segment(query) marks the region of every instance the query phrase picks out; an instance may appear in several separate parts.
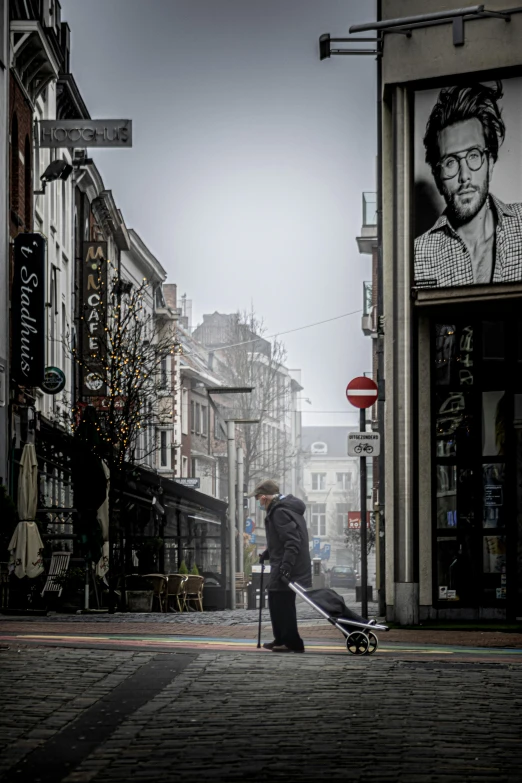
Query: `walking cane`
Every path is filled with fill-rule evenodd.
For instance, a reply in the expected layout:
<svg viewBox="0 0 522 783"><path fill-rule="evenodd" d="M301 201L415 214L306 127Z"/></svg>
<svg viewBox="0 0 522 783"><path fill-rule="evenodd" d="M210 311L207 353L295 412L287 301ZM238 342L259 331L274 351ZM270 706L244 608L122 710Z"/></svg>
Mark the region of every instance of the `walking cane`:
<svg viewBox="0 0 522 783"><path fill-rule="evenodd" d="M261 646L261 626L262 620L263 594L263 582L264 570L265 566L263 561L261 565L260 593L259 608L259 614L258 637L257 648L259 649Z"/></svg>

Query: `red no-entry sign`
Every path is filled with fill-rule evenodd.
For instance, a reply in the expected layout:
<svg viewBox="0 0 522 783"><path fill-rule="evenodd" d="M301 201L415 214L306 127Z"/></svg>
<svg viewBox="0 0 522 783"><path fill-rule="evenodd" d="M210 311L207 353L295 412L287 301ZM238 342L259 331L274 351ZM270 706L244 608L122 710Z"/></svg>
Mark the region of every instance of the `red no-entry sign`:
<svg viewBox="0 0 522 783"><path fill-rule="evenodd" d="M372 379L362 376L353 379L348 385L346 389L346 395L349 402L354 406L360 409L365 409L371 407L377 401L378 391L377 385Z"/></svg>

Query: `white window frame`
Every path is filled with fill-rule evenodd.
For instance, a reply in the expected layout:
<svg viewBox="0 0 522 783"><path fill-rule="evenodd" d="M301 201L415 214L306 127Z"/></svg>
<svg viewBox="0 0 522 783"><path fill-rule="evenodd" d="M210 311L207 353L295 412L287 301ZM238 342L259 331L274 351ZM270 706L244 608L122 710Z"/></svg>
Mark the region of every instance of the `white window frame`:
<svg viewBox="0 0 522 783"><path fill-rule="evenodd" d="M352 481L352 474L346 471L344 472L336 472L336 481L337 489L347 491L351 489Z"/></svg>
<svg viewBox="0 0 522 783"><path fill-rule="evenodd" d="M326 536L326 503L312 503L310 506L311 531L313 536L317 536L319 537ZM321 511L317 510L320 506Z"/></svg>
<svg viewBox="0 0 522 783"><path fill-rule="evenodd" d="M326 483L327 473L323 472L311 472L312 491L326 491Z"/></svg>

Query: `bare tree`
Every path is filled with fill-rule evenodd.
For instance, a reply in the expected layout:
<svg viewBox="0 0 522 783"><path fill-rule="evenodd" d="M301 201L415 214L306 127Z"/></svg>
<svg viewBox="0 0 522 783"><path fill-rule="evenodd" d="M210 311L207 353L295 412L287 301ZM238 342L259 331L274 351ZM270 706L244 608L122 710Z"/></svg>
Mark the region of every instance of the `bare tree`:
<svg viewBox="0 0 522 783"><path fill-rule="evenodd" d="M149 283L145 279L138 287L117 282L111 286L106 309L98 313L105 326L96 334L96 350L81 354L75 347L71 350L74 360L82 370L84 377L88 376L92 385L99 387L100 395L94 402L98 410L103 450L112 470L121 468L128 462L140 461L157 450L158 446L154 438L155 426L159 423L167 423L172 415L171 401L168 395L172 390L171 374L167 366L167 357L174 357L180 350L172 325L157 318L152 307L146 306L146 299L150 297ZM87 314L81 313L80 326L84 323Z"/></svg>
<svg viewBox="0 0 522 783"><path fill-rule="evenodd" d="M224 347L214 350L220 369L229 384L236 387L254 387L254 392L236 395L230 401L231 406L224 415L230 417L232 408L234 419L259 419L259 423L240 426L240 436L244 450L244 475L247 486L261 478L269 476L283 480L296 457L295 450L291 442L289 427L292 401L289 376L285 366L286 353L283 343L276 339L271 342L263 337L265 330L262 322L253 311L237 313L228 329L226 336L227 343Z"/></svg>

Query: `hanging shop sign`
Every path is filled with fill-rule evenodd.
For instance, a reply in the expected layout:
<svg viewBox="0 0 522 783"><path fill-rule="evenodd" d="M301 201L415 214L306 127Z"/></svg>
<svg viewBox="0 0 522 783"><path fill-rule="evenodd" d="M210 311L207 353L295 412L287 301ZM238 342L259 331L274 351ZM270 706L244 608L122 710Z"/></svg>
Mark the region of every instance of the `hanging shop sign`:
<svg viewBox="0 0 522 783"><path fill-rule="evenodd" d="M106 393L105 375L103 371L105 364L107 348L105 327L107 320L107 285L108 279L107 242L83 242L82 279L82 305L80 339L81 373L82 378L81 391L83 397L104 397Z"/></svg>
<svg viewBox="0 0 522 783"><path fill-rule="evenodd" d="M12 290L12 375L20 385L32 387L40 385L44 377L45 349L45 273L46 239L40 234L24 233L18 235L14 241L14 274Z"/></svg>
<svg viewBox="0 0 522 783"><path fill-rule="evenodd" d="M39 134L38 138L40 148L75 148L94 147L98 148L113 147L132 147L132 120L43 120L38 123Z"/></svg>
<svg viewBox="0 0 522 783"><path fill-rule="evenodd" d="M50 366L52 367L46 367L43 382L40 384L40 388L46 393L52 395L57 394L65 388L66 382L66 377L63 371L59 368Z"/></svg>

